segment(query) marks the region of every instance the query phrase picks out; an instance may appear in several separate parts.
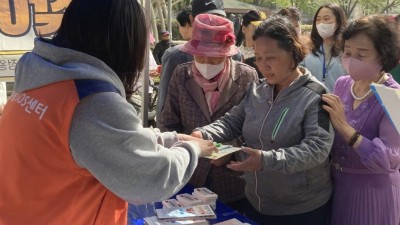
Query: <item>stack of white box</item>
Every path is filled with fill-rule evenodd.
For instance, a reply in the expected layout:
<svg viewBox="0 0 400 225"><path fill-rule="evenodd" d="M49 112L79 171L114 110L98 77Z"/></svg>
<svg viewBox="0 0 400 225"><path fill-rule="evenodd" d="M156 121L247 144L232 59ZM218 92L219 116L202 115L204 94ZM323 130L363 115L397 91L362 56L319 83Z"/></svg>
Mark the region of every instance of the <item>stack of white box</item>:
<svg viewBox="0 0 400 225"><path fill-rule="evenodd" d="M191 194L196 197L202 201L202 204L209 205L215 210L216 208L216 200L218 199L218 195L208 189L204 187L200 188L195 188L193 193Z"/></svg>
<svg viewBox="0 0 400 225"><path fill-rule="evenodd" d="M184 193L186 194L180 194L176 196L176 198L182 205L187 206L192 206L203 205L203 201L198 198L190 194Z"/></svg>
<svg viewBox="0 0 400 225"><path fill-rule="evenodd" d="M193 195L186 193L177 195L175 199L170 199L162 201L162 204L164 208L168 208L185 207L189 206L206 205L210 205L212 209L216 210L216 200L218 199L218 195L208 189L204 187L200 188L195 188L193 193L191 194Z"/></svg>

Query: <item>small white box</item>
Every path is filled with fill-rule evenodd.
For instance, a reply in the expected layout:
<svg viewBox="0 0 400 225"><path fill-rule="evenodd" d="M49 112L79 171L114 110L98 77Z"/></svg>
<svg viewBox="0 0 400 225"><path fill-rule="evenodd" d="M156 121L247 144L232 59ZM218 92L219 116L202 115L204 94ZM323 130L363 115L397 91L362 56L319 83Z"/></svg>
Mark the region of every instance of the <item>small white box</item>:
<svg viewBox="0 0 400 225"><path fill-rule="evenodd" d="M207 202L214 201L214 202L218 199L218 195L213 192L207 188L203 187L201 188L195 188L193 194L196 197L202 200Z"/></svg>
<svg viewBox="0 0 400 225"><path fill-rule="evenodd" d="M215 213L209 205L196 205L198 206L193 206L174 208L169 208L157 209L155 210L159 221L175 221L190 220L209 219L213 219L217 218Z"/></svg>
<svg viewBox="0 0 400 225"><path fill-rule="evenodd" d="M175 199L170 199L162 201L162 203L163 207L167 208L182 207L184 206L181 203Z"/></svg>
<svg viewBox="0 0 400 225"><path fill-rule="evenodd" d="M213 203L204 203L211 206L210 207L214 210L216 210L216 203L215 202Z"/></svg>
<svg viewBox="0 0 400 225"><path fill-rule="evenodd" d="M194 196L186 193L185 194L181 194L176 196L176 198L179 202L185 206L194 206L201 205L203 204L202 200L201 200Z"/></svg>

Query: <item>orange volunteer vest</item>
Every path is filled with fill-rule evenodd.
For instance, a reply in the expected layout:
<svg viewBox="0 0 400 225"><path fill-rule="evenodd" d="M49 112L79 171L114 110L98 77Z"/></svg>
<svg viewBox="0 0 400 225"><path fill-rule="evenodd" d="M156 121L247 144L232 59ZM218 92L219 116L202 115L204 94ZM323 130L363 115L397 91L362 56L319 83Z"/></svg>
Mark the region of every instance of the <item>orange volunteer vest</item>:
<svg viewBox="0 0 400 225"><path fill-rule="evenodd" d="M77 166L72 157L69 146L69 130L75 108L81 99L91 94L101 92L119 92L114 86L107 82L96 80L71 80L52 84L39 88L20 93L13 93L6 105L0 123L0 225L23 225L30 224L47 225L127 225L127 203L108 190L86 170Z"/></svg>

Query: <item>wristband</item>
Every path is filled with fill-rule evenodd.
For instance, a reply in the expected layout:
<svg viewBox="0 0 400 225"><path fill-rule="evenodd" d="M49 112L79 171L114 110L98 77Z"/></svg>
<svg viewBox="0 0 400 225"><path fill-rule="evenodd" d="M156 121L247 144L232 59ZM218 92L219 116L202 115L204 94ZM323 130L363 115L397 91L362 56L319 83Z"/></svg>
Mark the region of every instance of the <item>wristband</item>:
<svg viewBox="0 0 400 225"><path fill-rule="evenodd" d="M355 131L351 138L350 138L348 143L350 147L354 147L353 146L356 142L358 139L360 135L361 134L357 131Z"/></svg>

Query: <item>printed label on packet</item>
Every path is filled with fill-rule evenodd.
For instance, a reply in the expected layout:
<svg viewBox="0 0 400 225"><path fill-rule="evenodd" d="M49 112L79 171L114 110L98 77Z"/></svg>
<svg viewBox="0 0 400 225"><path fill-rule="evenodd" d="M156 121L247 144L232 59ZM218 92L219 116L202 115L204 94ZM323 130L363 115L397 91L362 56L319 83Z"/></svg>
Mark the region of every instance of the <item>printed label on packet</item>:
<svg viewBox="0 0 400 225"><path fill-rule="evenodd" d="M184 193L186 194L181 194L176 196L177 200L181 203L186 206L190 206L201 205L202 203L202 201L201 200L197 198L192 195L188 194Z"/></svg>
<svg viewBox="0 0 400 225"><path fill-rule="evenodd" d="M182 207L184 206L181 203L175 199L170 199L162 201L162 203L163 207L167 208Z"/></svg>
<svg viewBox="0 0 400 225"><path fill-rule="evenodd" d="M203 195L217 196L216 195L216 194L207 188L203 187L201 188L195 188L194 191L199 193Z"/></svg>
<svg viewBox="0 0 400 225"><path fill-rule="evenodd" d="M210 159L217 159L223 157L223 156L231 154L237 151L241 150L241 147L234 147L231 145L223 145L219 143L215 143L214 145L218 148L218 152L214 152L210 155L204 157Z"/></svg>
<svg viewBox="0 0 400 225"><path fill-rule="evenodd" d="M195 196L199 198L204 201L205 200L209 201L212 200L216 200L218 197L219 196L207 188L203 187L201 188L195 188L193 194Z"/></svg>

